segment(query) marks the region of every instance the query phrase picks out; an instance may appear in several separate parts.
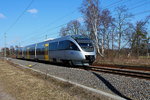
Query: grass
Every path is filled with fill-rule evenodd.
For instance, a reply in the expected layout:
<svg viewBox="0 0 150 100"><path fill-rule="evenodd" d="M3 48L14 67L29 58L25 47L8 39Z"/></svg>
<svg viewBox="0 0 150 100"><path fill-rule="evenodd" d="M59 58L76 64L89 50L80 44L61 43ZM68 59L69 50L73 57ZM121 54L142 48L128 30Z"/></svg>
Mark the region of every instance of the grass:
<svg viewBox="0 0 150 100"><path fill-rule="evenodd" d="M92 93L88 91L81 88L75 86L71 84L62 82L52 78L48 77L45 80L45 76L33 71L28 69L24 69L15 65L13 65L5 61L0 61L0 83L2 83L3 91L4 92L10 95L13 99L9 99L12 100L93 100L91 99L98 100L105 100L106 98L106 97L98 95L99 94ZM6 100L5 98L4 100Z"/></svg>
<svg viewBox="0 0 150 100"><path fill-rule="evenodd" d="M54 84L50 84L50 83L46 81L36 77L29 74L27 74L23 71L19 70L16 68L10 65L3 62L0 62L0 82L2 82L4 86L4 91L9 94L11 94L17 100L57 100L78 100L77 97L69 95L67 92L63 91L60 90L63 90L59 87L61 86L57 86Z"/></svg>
<svg viewBox="0 0 150 100"><path fill-rule="evenodd" d="M139 56L140 59L150 59L150 56Z"/></svg>
<svg viewBox="0 0 150 100"><path fill-rule="evenodd" d="M108 64L112 65L110 64L115 65L122 65L133 66L150 67L150 59L145 57L144 55L144 57L142 56L138 58L133 58L129 57L131 58L124 57L116 58L118 57L107 58L103 58L103 59L99 57L98 56L94 64L96 65L99 64Z"/></svg>

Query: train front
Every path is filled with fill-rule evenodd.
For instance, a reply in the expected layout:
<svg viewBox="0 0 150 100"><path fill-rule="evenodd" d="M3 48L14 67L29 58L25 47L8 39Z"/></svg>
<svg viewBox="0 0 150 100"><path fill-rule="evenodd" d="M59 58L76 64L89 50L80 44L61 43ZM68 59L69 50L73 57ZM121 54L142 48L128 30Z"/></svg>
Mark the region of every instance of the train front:
<svg viewBox="0 0 150 100"><path fill-rule="evenodd" d="M77 35L73 36L73 39L76 41L81 53L79 53L81 54L77 56L80 56L81 60L82 58L81 63L83 65L90 65L95 61L96 57L96 51L94 46L92 40L91 40L88 38L84 36L79 35L75 36Z"/></svg>

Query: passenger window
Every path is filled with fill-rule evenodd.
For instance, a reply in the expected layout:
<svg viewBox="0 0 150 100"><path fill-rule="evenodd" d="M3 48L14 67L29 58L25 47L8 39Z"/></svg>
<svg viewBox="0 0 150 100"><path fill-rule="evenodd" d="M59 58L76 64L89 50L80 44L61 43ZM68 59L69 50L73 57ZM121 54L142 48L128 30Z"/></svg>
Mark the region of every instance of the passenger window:
<svg viewBox="0 0 150 100"><path fill-rule="evenodd" d="M72 42L68 40L64 40L66 41L60 41L58 45L58 42L50 43L49 50L52 50L50 51L55 50L79 50L77 46ZM57 48L57 46L58 46L58 47Z"/></svg>
<svg viewBox="0 0 150 100"><path fill-rule="evenodd" d="M65 47L64 42L65 41L61 41L60 43L59 41L58 49L60 50L64 50Z"/></svg>
<svg viewBox="0 0 150 100"><path fill-rule="evenodd" d="M54 43L50 43L49 46L49 50L54 51L52 50L57 50L57 48L58 42L52 42Z"/></svg>
<svg viewBox="0 0 150 100"><path fill-rule="evenodd" d="M69 43L70 42L66 40L64 41L60 41L59 44L58 49L61 50L67 50Z"/></svg>
<svg viewBox="0 0 150 100"><path fill-rule="evenodd" d="M77 46L72 42L70 40L69 46L69 50L79 50Z"/></svg>

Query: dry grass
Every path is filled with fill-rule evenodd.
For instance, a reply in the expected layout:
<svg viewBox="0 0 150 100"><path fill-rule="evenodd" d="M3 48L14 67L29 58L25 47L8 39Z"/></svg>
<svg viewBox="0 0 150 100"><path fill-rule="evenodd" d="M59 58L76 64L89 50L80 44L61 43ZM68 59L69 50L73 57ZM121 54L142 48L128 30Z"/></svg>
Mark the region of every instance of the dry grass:
<svg viewBox="0 0 150 100"><path fill-rule="evenodd" d="M0 61L0 83L2 83L3 89L4 87L3 92L5 92L12 98L9 100L94 100L104 100L108 98L98 94L92 93L88 91L81 88L75 86L71 84L62 82L63 81L59 81L50 77L46 77L46 79L45 80L45 75L43 75L28 69L24 69L16 65L14 65L5 61ZM1 95L1 91L0 93ZM5 98L4 100L6 100ZM1 100L1 97L0 99Z"/></svg>
<svg viewBox="0 0 150 100"><path fill-rule="evenodd" d="M96 65L97 64L109 64L122 65L133 66L137 66L150 67L150 59L148 58L143 58L139 57L139 58L132 57L126 58L128 57L122 57L116 58L118 57L113 57L105 58L97 57L97 58L94 64Z"/></svg>
<svg viewBox="0 0 150 100"><path fill-rule="evenodd" d="M12 97L16 98L16 100L77 100L79 99L74 96L72 96L68 93L64 91L61 90L63 89L59 86L54 85L49 82L36 77L26 73L23 71L17 69L19 68L16 68L10 65L5 63L5 62L0 61L0 81L3 85L4 91L9 94L11 94Z"/></svg>

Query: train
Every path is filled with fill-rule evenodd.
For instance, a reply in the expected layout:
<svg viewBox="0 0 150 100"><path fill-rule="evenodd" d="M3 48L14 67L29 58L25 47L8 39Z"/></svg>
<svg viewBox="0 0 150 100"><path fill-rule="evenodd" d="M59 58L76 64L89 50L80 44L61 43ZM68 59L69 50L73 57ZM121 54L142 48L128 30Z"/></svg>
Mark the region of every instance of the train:
<svg viewBox="0 0 150 100"><path fill-rule="evenodd" d="M59 63L59 62L72 65L90 65L95 61L96 57L96 51L92 40L85 36L81 35L68 35L70 36L65 36L60 38L52 39L37 43L23 47L18 47L16 50L16 58L27 59L32 60L36 60L52 62Z"/></svg>

